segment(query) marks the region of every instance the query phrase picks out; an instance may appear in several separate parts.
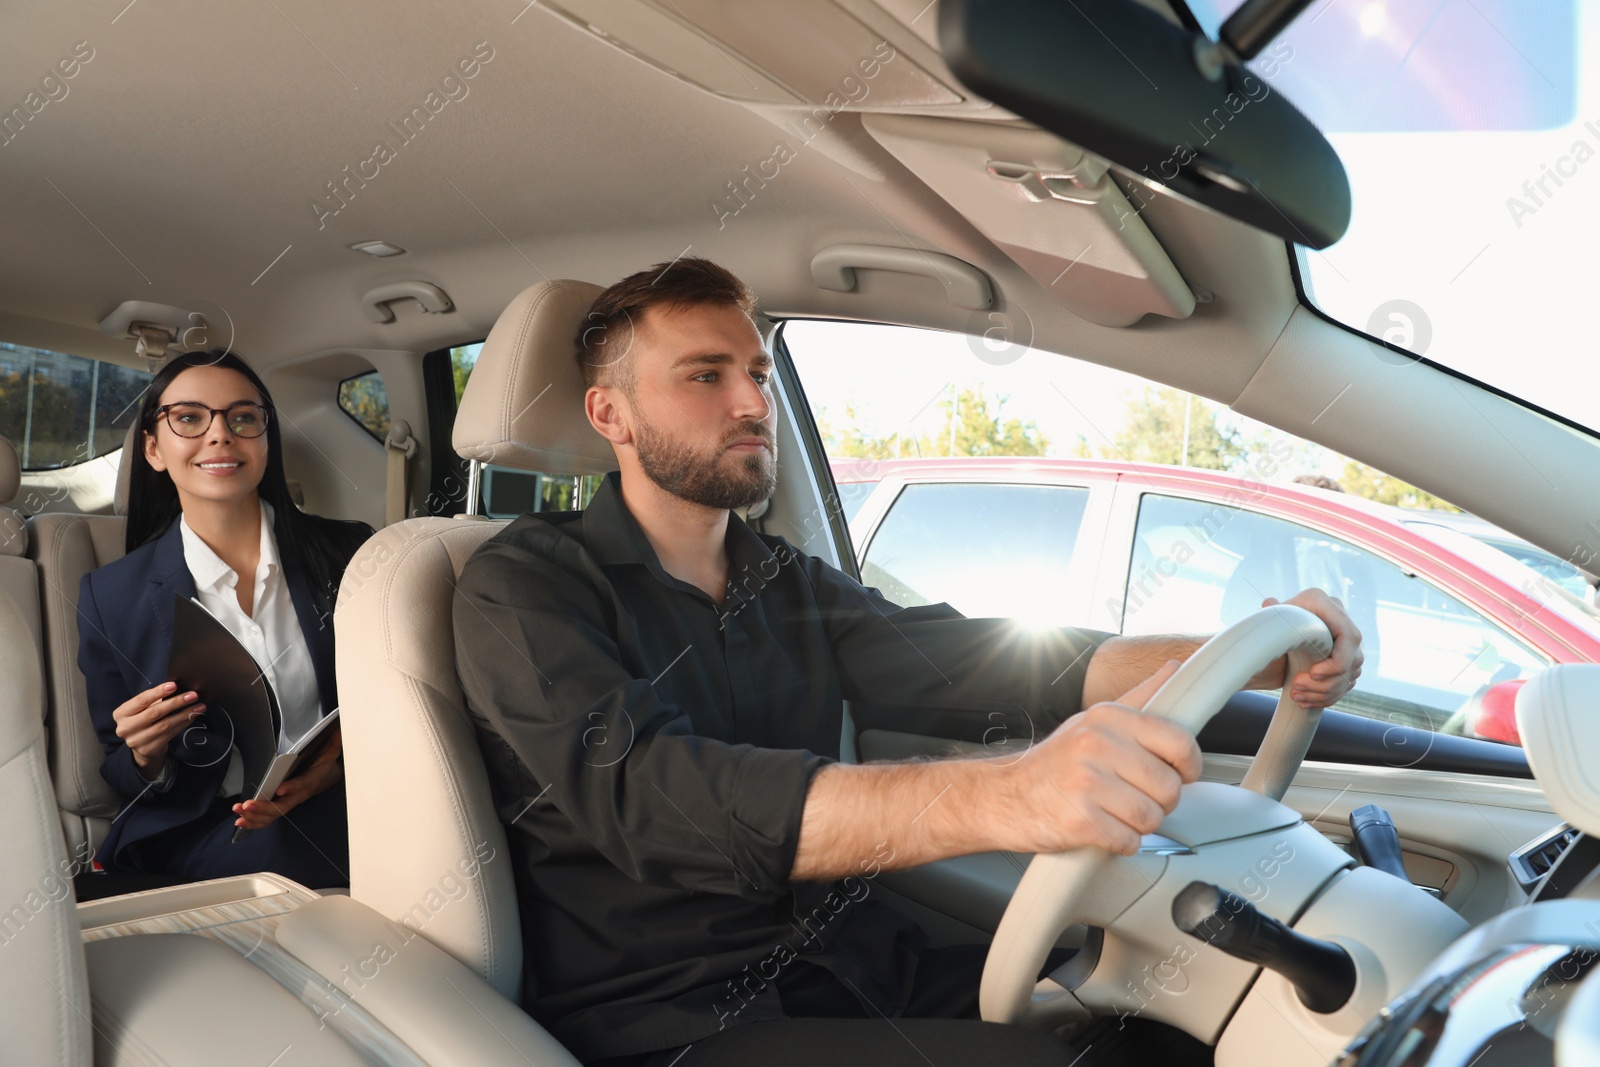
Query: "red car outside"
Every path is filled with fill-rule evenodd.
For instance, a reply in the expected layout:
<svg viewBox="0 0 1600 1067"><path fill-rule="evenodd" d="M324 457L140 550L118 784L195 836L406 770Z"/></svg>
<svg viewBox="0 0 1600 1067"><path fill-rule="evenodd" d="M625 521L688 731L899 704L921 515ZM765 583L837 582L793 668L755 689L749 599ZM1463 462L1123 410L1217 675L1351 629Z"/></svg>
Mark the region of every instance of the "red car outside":
<svg viewBox="0 0 1600 1067"><path fill-rule="evenodd" d="M1262 600L1314 585L1342 598L1364 634L1367 662L1361 682L1341 708L1392 721L1516 744L1513 702L1516 685L1551 663L1600 662L1600 618L1592 607L1511 556L1455 529L1414 521L1417 514L1332 491L1275 482L1287 457L1268 453L1245 475L1141 463L1023 458L836 460L831 464L864 581L905 604L947 601L964 613L1029 618L1048 625L1082 625L1123 633L1208 632L1230 623Z"/></svg>

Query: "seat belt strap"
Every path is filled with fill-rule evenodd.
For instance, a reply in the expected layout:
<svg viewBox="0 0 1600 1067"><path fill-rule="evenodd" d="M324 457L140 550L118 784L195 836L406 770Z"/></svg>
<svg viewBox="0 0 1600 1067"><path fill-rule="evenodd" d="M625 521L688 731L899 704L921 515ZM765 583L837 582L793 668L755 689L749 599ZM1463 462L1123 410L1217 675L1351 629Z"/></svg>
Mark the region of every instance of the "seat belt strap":
<svg viewBox="0 0 1600 1067"><path fill-rule="evenodd" d="M391 525L405 518L409 500L409 462L417 453L418 441L412 436L408 423L400 418L392 421L388 436L385 441L387 463L385 525Z"/></svg>

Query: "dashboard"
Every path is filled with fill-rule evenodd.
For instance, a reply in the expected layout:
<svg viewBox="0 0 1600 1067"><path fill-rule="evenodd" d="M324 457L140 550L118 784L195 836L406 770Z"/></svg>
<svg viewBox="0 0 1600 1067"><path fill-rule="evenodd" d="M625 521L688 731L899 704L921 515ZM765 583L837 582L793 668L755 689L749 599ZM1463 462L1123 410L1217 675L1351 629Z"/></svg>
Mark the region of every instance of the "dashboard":
<svg viewBox="0 0 1600 1067"><path fill-rule="evenodd" d="M1529 903L1483 924L1461 938L1419 975L1406 992L1382 1009L1336 1061L1337 1067L1575 1067L1600 1063L1600 977L1592 978L1600 951L1600 840L1563 823L1513 852L1509 858L1512 873L1530 894Z"/></svg>

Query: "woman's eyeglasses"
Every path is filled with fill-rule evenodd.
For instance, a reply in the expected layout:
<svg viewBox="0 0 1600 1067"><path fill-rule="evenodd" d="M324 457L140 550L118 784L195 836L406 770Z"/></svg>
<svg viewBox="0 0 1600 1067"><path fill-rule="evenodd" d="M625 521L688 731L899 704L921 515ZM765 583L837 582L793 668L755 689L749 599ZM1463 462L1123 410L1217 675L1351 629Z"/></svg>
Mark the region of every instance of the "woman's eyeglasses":
<svg viewBox="0 0 1600 1067"><path fill-rule="evenodd" d="M174 434L184 438L196 438L204 435L210 427L213 416L222 415L229 433L239 438L256 438L266 431L269 413L263 406L252 402L238 402L225 409L211 409L200 403L181 402L162 406L156 409L155 415L163 417Z"/></svg>

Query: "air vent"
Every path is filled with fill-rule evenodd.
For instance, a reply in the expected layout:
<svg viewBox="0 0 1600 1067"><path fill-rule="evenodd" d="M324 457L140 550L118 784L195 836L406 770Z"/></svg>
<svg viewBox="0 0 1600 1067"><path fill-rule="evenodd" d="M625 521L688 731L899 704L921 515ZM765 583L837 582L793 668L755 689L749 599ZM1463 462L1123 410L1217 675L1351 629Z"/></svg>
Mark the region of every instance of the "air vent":
<svg viewBox="0 0 1600 1067"><path fill-rule="evenodd" d="M1508 859L1513 873L1524 890L1531 890L1549 871L1578 837L1580 832L1564 823L1513 852Z"/></svg>
<svg viewBox="0 0 1600 1067"><path fill-rule="evenodd" d="M1537 876L1544 876L1579 833L1575 830L1568 830L1553 842L1528 856L1527 860L1530 871Z"/></svg>

